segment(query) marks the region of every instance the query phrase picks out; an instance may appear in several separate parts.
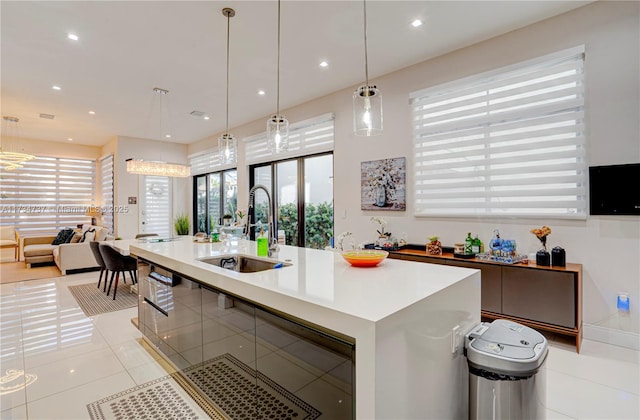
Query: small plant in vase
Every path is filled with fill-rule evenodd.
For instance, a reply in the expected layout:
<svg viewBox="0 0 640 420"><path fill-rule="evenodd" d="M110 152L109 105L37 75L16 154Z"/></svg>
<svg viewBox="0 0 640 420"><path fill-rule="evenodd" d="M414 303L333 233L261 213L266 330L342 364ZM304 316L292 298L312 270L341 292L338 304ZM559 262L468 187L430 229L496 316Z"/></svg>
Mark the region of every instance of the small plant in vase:
<svg viewBox="0 0 640 420"><path fill-rule="evenodd" d="M441 255L442 253L442 245L440 241L438 236L432 236L428 238L428 241L426 245L426 253L429 255Z"/></svg>
<svg viewBox="0 0 640 420"><path fill-rule="evenodd" d="M174 221L174 225L176 232L177 235L188 235L190 230L190 224L188 216L187 216L183 214L179 214L175 219Z"/></svg>
<svg viewBox="0 0 640 420"><path fill-rule="evenodd" d="M371 222L377 223L379 226L376 231L378 234L378 238L375 244L382 247L392 247L393 245L391 238L392 232L386 232L385 229L387 222L384 218L380 217L371 217Z"/></svg>
<svg viewBox="0 0 640 420"><path fill-rule="evenodd" d="M247 214L242 210L237 210L236 213L236 220L235 225L238 226L244 226L244 216Z"/></svg>
<svg viewBox="0 0 640 420"><path fill-rule="evenodd" d="M531 229L531 233L535 234L540 241L543 248L539 250L536 254L536 264L543 266L550 266L550 255L546 248L547 236L551 233L551 229L547 226L543 226L540 228Z"/></svg>
<svg viewBox="0 0 640 420"><path fill-rule="evenodd" d="M231 221L233 218L234 217L230 214L224 214L222 218L223 218L223 222L224 226L230 226L231 222Z"/></svg>

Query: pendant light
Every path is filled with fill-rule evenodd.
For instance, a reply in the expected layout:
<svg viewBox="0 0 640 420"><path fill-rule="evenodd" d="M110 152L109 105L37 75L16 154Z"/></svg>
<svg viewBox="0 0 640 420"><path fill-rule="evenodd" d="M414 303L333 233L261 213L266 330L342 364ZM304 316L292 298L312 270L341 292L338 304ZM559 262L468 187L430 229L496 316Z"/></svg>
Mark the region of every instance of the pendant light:
<svg viewBox="0 0 640 420"><path fill-rule="evenodd" d="M163 161L152 161L134 158L130 158L126 160L126 168L128 173L142 175L177 177L186 177L190 176L190 166L174 163L170 163ZM163 117L165 105L167 109L167 116L169 115L168 108L168 104L165 103L164 98L168 95L169 91L158 87L154 87L152 92L160 98L160 135L167 139L171 137L170 130L166 129L163 123Z"/></svg>
<svg viewBox="0 0 640 420"><path fill-rule="evenodd" d="M355 135L360 136L374 136L382 134L383 128L382 100L381 93L375 85L370 85L368 75L367 36L367 27L366 0L363 0L364 12L364 38L365 72L365 84L359 87L353 94L353 122Z"/></svg>
<svg viewBox="0 0 640 420"><path fill-rule="evenodd" d="M279 103L280 67L280 0L278 0L278 28L277 51L277 101L276 114L270 117L267 123L267 146L269 151L274 154L285 152L288 150L289 134L289 123L287 119L279 113Z"/></svg>
<svg viewBox="0 0 640 420"><path fill-rule="evenodd" d="M0 144L0 169L5 170L15 170L23 167L25 162L35 159L34 155L23 153L19 145L20 137L18 126L19 120L17 117L9 116L3 116L3 127Z"/></svg>
<svg viewBox="0 0 640 420"><path fill-rule="evenodd" d="M226 117L225 132L218 138L218 145L221 164L235 164L237 161L237 139L228 131L229 109L229 72L230 28L230 18L235 16L235 11L230 8L223 8L222 13L227 19L227 54L226 58L227 62L226 73Z"/></svg>

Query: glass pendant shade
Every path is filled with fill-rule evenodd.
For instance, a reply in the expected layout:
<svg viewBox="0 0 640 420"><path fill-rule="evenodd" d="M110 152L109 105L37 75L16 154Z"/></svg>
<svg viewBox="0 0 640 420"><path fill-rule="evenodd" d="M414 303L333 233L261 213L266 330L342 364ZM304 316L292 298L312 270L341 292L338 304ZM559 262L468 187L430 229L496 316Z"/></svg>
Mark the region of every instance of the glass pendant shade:
<svg viewBox="0 0 640 420"><path fill-rule="evenodd" d="M382 134L383 128L382 96L380 91L375 86L363 85L356 90L353 95L353 125L354 133L358 136L374 136Z"/></svg>
<svg viewBox="0 0 640 420"><path fill-rule="evenodd" d="M230 39L230 19L235 16L235 10L228 8L223 8L222 13L227 19L227 33L226 56L226 110L225 131L218 139L218 146L220 161L221 165L230 164L237 164L237 140L233 135L229 133L229 71Z"/></svg>
<svg viewBox="0 0 640 420"><path fill-rule="evenodd" d="M289 139L289 121L281 115L274 115L267 121L267 144L268 150L272 153L280 153L288 151Z"/></svg>
<svg viewBox="0 0 640 420"><path fill-rule="evenodd" d="M223 133L218 139L218 145L219 153L221 164L235 164L237 161L237 140L233 135L228 133Z"/></svg>

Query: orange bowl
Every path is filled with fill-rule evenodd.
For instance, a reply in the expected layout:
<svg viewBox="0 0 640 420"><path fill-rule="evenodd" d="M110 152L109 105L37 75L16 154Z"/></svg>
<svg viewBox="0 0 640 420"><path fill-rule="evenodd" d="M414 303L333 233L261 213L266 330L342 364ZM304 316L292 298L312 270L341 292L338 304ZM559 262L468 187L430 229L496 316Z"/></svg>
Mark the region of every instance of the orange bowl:
<svg viewBox="0 0 640 420"><path fill-rule="evenodd" d="M378 250L353 250L351 251L342 251L341 254L344 259L354 267L372 267L376 266L385 259L388 255L388 251Z"/></svg>

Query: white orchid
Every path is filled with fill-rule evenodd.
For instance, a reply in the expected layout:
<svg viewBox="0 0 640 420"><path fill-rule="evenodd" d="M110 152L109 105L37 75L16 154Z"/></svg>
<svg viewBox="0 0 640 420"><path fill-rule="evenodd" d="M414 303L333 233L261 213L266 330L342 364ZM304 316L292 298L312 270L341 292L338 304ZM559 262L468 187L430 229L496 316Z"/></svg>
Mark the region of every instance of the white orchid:
<svg viewBox="0 0 640 420"><path fill-rule="evenodd" d="M372 216L370 219L371 222L377 223L380 227L376 230L380 237L381 236L385 236L390 237L392 233L388 232L385 232L385 227L387 224L387 222L385 218Z"/></svg>

